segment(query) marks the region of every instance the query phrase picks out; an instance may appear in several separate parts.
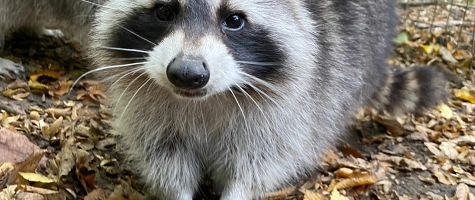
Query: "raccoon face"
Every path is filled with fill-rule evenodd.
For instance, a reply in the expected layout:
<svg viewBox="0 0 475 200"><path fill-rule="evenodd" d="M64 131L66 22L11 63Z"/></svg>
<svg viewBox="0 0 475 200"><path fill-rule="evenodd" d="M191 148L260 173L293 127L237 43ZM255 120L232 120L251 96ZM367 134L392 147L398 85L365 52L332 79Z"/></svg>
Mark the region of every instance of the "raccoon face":
<svg viewBox="0 0 475 200"><path fill-rule="evenodd" d="M100 55L108 57L101 65L122 64L130 66L114 70L116 74L122 76L121 82L131 84L153 84L153 87L165 88L180 98L204 99L210 96L234 91L239 92L246 92L270 83L277 88L289 80L296 80L313 65L312 55L315 53L313 25L309 14L301 13L303 5L297 1L271 0L213 0L205 1L183 0L114 0L106 4L98 14L98 21L93 31L94 37L93 46L100 48L104 46L111 47Z"/></svg>

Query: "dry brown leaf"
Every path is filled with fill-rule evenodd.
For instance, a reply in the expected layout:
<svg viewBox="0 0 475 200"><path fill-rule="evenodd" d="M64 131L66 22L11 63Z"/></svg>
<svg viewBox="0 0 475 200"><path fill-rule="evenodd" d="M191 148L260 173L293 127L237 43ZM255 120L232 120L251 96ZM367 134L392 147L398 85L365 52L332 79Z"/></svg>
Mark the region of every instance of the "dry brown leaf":
<svg viewBox="0 0 475 200"><path fill-rule="evenodd" d="M58 134L61 130L61 126L63 121L63 117L61 117L56 120L50 125L44 122L44 120L40 120L40 127L43 135L50 137L52 137Z"/></svg>
<svg viewBox="0 0 475 200"><path fill-rule="evenodd" d="M30 120L34 120L39 121L41 117L39 113L37 111L34 111L30 112L30 116L29 114Z"/></svg>
<svg viewBox="0 0 475 200"><path fill-rule="evenodd" d="M14 164L10 162L4 162L4 163L0 165L0 188L5 188L9 177L12 172L13 172L14 168Z"/></svg>
<svg viewBox="0 0 475 200"><path fill-rule="evenodd" d="M7 184L13 184L17 179L18 172L35 172L35 171L37 167L44 155L46 151L44 150L35 150L29 157L22 162L17 164L12 172L9 177L8 180Z"/></svg>
<svg viewBox="0 0 475 200"><path fill-rule="evenodd" d="M442 142L440 146L439 144L439 147L444 155L453 160L457 158L458 154L458 152L455 147L455 144L446 142Z"/></svg>
<svg viewBox="0 0 475 200"><path fill-rule="evenodd" d="M425 193L433 200L444 200L444 197L441 196L437 194L430 192Z"/></svg>
<svg viewBox="0 0 475 200"><path fill-rule="evenodd" d="M16 95L20 94L27 93L27 90L20 88L18 89L13 89L15 90L9 89L5 90L3 93L4 96L7 97L11 98Z"/></svg>
<svg viewBox="0 0 475 200"><path fill-rule="evenodd" d="M56 181L52 179L40 174L34 173L23 172L19 172L19 175L25 179L31 182L51 183L53 183L55 182Z"/></svg>
<svg viewBox="0 0 475 200"><path fill-rule="evenodd" d="M405 130L404 126L397 121L396 119L384 116L379 115L374 118L376 122L377 122L385 126L388 131L395 136L400 136L404 134Z"/></svg>
<svg viewBox="0 0 475 200"><path fill-rule="evenodd" d="M363 158L362 154L356 149L353 148L347 145L346 145L341 149L343 150L341 150L344 155L347 156L351 155L352 156L355 158Z"/></svg>
<svg viewBox="0 0 475 200"><path fill-rule="evenodd" d="M441 54L442 59L448 63L449 64L456 64L459 62L453 57L452 53L443 46L440 46L439 53L440 56Z"/></svg>
<svg viewBox="0 0 475 200"><path fill-rule="evenodd" d="M51 115L55 117L59 117L61 116L66 118L67 117L71 115L70 110L72 109L70 108L62 108L64 109L56 108L49 108L44 111Z"/></svg>
<svg viewBox="0 0 475 200"><path fill-rule="evenodd" d="M445 172L444 172L439 169L433 171L433 175L436 176L438 181L444 184L449 185L456 185L457 182L454 177L453 177Z"/></svg>
<svg viewBox="0 0 475 200"><path fill-rule="evenodd" d="M13 200L17 198L15 198L16 190L17 186L15 185L10 185L0 190L0 199L3 200Z"/></svg>
<svg viewBox="0 0 475 200"><path fill-rule="evenodd" d="M105 193L103 190L99 188L100 189L94 189L92 192L88 193L88 195L84 197L84 200L102 200L106 198Z"/></svg>
<svg viewBox="0 0 475 200"><path fill-rule="evenodd" d="M458 200L468 200L468 198L470 191L467 185L463 183L462 183L458 185L456 189L456 193L455 196L456 196Z"/></svg>
<svg viewBox="0 0 475 200"><path fill-rule="evenodd" d="M281 189L280 190L265 194L265 198L276 199L284 198L284 197L288 196L293 193L296 189L298 187L294 186L290 186L292 187L288 187Z"/></svg>
<svg viewBox="0 0 475 200"><path fill-rule="evenodd" d="M348 198L340 194L340 193L335 187L331 193L329 197L330 200L349 200Z"/></svg>
<svg viewBox="0 0 475 200"><path fill-rule="evenodd" d="M67 175L75 165L75 161L73 153L76 149L74 145L75 141L75 137L69 137L67 140L66 144L62 147L61 152L55 157L59 159L59 171L58 178L60 178L63 176Z"/></svg>
<svg viewBox="0 0 475 200"><path fill-rule="evenodd" d="M335 184L335 188L339 190L342 189L352 188L354 187L367 185L371 185L377 182L378 180L376 177L369 174L365 174L354 178L348 178L340 180Z"/></svg>
<svg viewBox="0 0 475 200"><path fill-rule="evenodd" d="M19 88L27 90L28 88L28 84L22 80L18 79L15 80L15 81L8 84L5 89L13 89L11 90L19 89Z"/></svg>
<svg viewBox="0 0 475 200"><path fill-rule="evenodd" d="M323 194L309 190L306 190L304 193L304 198L302 199L307 200L324 200L325 198Z"/></svg>
<svg viewBox="0 0 475 200"><path fill-rule="evenodd" d="M346 168L342 168L338 169L335 173L335 176L338 178L347 178L351 176L351 173L352 175L354 171L352 169Z"/></svg>
<svg viewBox="0 0 475 200"><path fill-rule="evenodd" d="M71 87L74 82L70 80L66 81L67 80L62 80L58 82L59 84L54 90L54 94L58 96L61 96L68 93L70 91Z"/></svg>
<svg viewBox="0 0 475 200"><path fill-rule="evenodd" d="M461 136L457 138L450 140L449 142L456 144L460 146L468 145L473 146L475 146L475 136L471 136L467 135L465 136Z"/></svg>
<svg viewBox="0 0 475 200"><path fill-rule="evenodd" d="M436 182L434 178L433 180L433 178L429 176L430 177L424 177L420 175L418 175L419 180L423 181L423 182L431 184L435 184Z"/></svg>
<svg viewBox="0 0 475 200"><path fill-rule="evenodd" d="M56 191L43 188L31 186L26 185L22 185L18 187L20 187L22 191L27 192L31 192L31 193L44 195L57 194L58 192Z"/></svg>
<svg viewBox="0 0 475 200"><path fill-rule="evenodd" d="M439 149L437 144L430 142L425 142L424 144L428 149L429 151L435 155L435 156L440 157L444 156L444 155Z"/></svg>
<svg viewBox="0 0 475 200"><path fill-rule="evenodd" d="M426 170L427 168L426 166L421 163L417 161L411 160L407 158L394 156L388 156L384 154L380 153L375 157L380 161L389 161L393 163L397 166L403 168L407 170L418 170L416 169L422 170Z"/></svg>

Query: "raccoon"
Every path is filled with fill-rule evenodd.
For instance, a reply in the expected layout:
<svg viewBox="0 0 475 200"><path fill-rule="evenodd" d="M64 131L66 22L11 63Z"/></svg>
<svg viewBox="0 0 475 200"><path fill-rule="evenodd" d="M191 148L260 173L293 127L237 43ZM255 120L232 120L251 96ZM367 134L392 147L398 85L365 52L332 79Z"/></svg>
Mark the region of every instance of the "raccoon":
<svg viewBox="0 0 475 200"><path fill-rule="evenodd" d="M5 45L5 39L13 33L18 32L35 36L52 35L58 37L63 37L81 42L83 45L87 45L88 40L87 37L94 14L98 4L102 4L105 0L93 0L84 2L79 0L41 0L29 1L7 0L0 0L0 29L0 53ZM21 65L0 57L0 74L15 77L25 77L25 68Z"/></svg>
<svg viewBox="0 0 475 200"><path fill-rule="evenodd" d="M395 68L385 61L391 54L397 20L396 1L390 0L215 0L199 1L177 0L111 0L98 10L91 34L90 56L98 67L93 70L109 84L111 102L114 106L114 129L120 132L121 144L153 194L161 199L192 199L204 174L209 175L217 186L221 187L221 199L228 200L261 198L265 193L282 187L317 168L322 154L347 133L347 128L357 108L368 105L389 113L416 112L431 108L446 99L445 80L437 71L429 67Z"/></svg>
<svg viewBox="0 0 475 200"><path fill-rule="evenodd" d="M261 198L265 193L282 187L318 168L321 155L346 134L355 110L363 106L371 106L388 113L419 112L433 107L446 99L445 81L441 74L429 67L395 68L386 62L392 51L391 41L394 37L397 18L395 12L396 2L392 0L208 0L204 1L172 0L117 0L95 1L39 0L27 5L23 1L1 0L0 17L0 40L13 30L26 27L32 30L54 24L74 38L83 38L91 29L88 54L96 67L87 74L95 73L110 86L109 94L114 116L113 128L121 134L120 144L154 195L161 199L192 200L204 175L209 175L221 190L221 199L226 200ZM0 58L1 69L11 72L22 67Z"/></svg>

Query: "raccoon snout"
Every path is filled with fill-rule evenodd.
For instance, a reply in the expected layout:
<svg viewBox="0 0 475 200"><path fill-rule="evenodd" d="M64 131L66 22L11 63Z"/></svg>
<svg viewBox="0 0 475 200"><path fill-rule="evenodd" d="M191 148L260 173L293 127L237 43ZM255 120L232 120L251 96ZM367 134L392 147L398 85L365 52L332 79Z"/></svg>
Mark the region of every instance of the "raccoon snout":
<svg viewBox="0 0 475 200"><path fill-rule="evenodd" d="M210 77L210 73L208 68L205 62L201 59L196 59L190 60L192 59L175 58L167 67L167 76L170 82L174 85L180 88L185 89L198 89L204 87L208 82Z"/></svg>

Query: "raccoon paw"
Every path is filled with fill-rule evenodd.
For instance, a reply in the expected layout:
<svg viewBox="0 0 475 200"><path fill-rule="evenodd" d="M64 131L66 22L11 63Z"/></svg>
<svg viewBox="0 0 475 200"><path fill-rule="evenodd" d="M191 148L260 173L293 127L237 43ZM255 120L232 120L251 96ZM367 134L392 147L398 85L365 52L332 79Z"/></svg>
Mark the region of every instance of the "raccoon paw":
<svg viewBox="0 0 475 200"><path fill-rule="evenodd" d="M18 78L25 79L26 77L26 72L25 67L12 61L7 59L1 58L0 59L0 76L2 76L7 77L12 79L14 78Z"/></svg>

